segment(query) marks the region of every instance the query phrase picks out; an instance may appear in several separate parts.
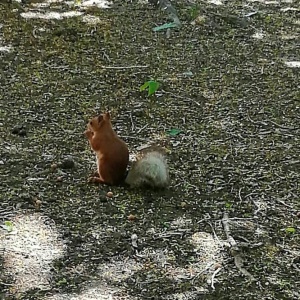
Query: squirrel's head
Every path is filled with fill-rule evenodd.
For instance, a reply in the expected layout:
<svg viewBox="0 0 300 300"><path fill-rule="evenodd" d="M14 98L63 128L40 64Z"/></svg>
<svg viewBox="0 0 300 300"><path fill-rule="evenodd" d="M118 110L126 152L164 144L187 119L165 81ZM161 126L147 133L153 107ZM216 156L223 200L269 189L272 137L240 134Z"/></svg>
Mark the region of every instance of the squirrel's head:
<svg viewBox="0 0 300 300"><path fill-rule="evenodd" d="M97 131L98 130L106 124L110 124L110 113L108 112L101 114L93 118L89 121L88 126L89 130L93 131Z"/></svg>

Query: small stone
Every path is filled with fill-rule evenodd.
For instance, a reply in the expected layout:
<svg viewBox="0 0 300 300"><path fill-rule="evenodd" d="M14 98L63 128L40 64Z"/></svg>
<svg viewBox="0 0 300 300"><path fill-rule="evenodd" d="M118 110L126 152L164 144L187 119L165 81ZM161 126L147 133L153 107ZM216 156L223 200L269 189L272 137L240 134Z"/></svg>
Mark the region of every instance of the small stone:
<svg viewBox="0 0 300 300"><path fill-rule="evenodd" d="M134 115L138 117L142 117L145 116L146 112L145 114L145 109L141 108L138 108L134 110L133 113Z"/></svg>
<svg viewBox="0 0 300 300"><path fill-rule="evenodd" d="M58 176L60 177L57 177L57 182L62 182L63 181L63 177L62 176Z"/></svg>
<svg viewBox="0 0 300 300"><path fill-rule="evenodd" d="M40 210L42 202L40 199L34 198L34 205L37 210Z"/></svg>
<svg viewBox="0 0 300 300"><path fill-rule="evenodd" d="M52 172L56 170L58 166L56 163L51 164L51 168L50 166Z"/></svg>
<svg viewBox="0 0 300 300"><path fill-rule="evenodd" d="M114 197L113 196L113 194L110 190L109 192L107 192L106 196L110 198Z"/></svg>
<svg viewBox="0 0 300 300"><path fill-rule="evenodd" d="M61 162L60 167L63 169L71 169L75 167L75 163L73 159L71 157L67 157Z"/></svg>
<svg viewBox="0 0 300 300"><path fill-rule="evenodd" d="M22 125L17 125L12 129L12 133L14 134L18 134L19 132L23 127Z"/></svg>
<svg viewBox="0 0 300 300"><path fill-rule="evenodd" d="M135 221L136 220L136 216L132 214L131 213L128 217L128 220L131 221Z"/></svg>
<svg viewBox="0 0 300 300"><path fill-rule="evenodd" d="M221 268L222 266L222 264L218 263L217 262L214 266L215 271L216 270Z"/></svg>
<svg viewBox="0 0 300 300"><path fill-rule="evenodd" d="M181 207L184 208L187 206L187 203L183 201L181 203Z"/></svg>
<svg viewBox="0 0 300 300"><path fill-rule="evenodd" d="M25 129L21 129L18 134L19 136L23 137L27 135L27 133Z"/></svg>
<svg viewBox="0 0 300 300"><path fill-rule="evenodd" d="M101 201L99 202L106 203L108 202L108 200L105 194L104 195L100 195L99 200Z"/></svg>
<svg viewBox="0 0 300 300"><path fill-rule="evenodd" d="M12 134L13 134L21 136L26 136L27 133L25 127L22 125L16 125L12 130Z"/></svg>

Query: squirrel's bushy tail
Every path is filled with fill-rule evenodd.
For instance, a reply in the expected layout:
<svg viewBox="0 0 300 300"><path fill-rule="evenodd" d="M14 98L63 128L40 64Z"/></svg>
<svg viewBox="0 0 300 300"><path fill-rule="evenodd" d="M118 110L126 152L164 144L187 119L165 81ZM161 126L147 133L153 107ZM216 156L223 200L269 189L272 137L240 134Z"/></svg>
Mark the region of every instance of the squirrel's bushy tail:
<svg viewBox="0 0 300 300"><path fill-rule="evenodd" d="M147 186L154 188L166 188L169 183L169 172L167 163L165 158L163 154L157 151L152 151L145 154L134 163L126 178L125 182L132 187L136 187Z"/></svg>

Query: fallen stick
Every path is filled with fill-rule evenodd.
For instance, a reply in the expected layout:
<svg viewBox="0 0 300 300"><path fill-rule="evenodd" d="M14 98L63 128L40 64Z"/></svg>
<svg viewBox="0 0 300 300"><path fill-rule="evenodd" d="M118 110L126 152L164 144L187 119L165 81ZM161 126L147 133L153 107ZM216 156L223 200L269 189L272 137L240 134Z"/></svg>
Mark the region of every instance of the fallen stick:
<svg viewBox="0 0 300 300"><path fill-rule="evenodd" d="M231 246L230 251L231 255L233 256L235 265L240 272L241 273L245 276L250 278L251 281L256 281L256 280L253 275L250 274L243 266L243 260L240 254L240 251L236 242L232 236L231 235L229 225L229 217L227 212L226 211L223 215L222 222L223 226L226 236L227 240Z"/></svg>
<svg viewBox="0 0 300 300"><path fill-rule="evenodd" d="M148 65L135 65L131 66L102 66L102 68L107 69L124 69L139 68L148 68Z"/></svg>

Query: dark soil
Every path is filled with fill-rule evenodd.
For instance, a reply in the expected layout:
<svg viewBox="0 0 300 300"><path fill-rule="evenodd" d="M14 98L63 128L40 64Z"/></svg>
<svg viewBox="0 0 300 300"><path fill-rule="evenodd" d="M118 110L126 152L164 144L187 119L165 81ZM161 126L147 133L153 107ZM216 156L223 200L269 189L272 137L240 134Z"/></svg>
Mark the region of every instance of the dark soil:
<svg viewBox="0 0 300 300"><path fill-rule="evenodd" d="M296 11L280 11L289 4L267 5L257 2L231 1L222 7L201 2L198 6L188 1L178 1L174 4L182 24L181 29L171 29L169 38L164 30L154 33L152 28L169 21L166 13L149 4L141 4L136 1L114 1L110 9L91 8L88 13L101 17L102 23L88 26L80 17L58 20L23 19L20 13L29 9L31 4L0 3L1 31L5 42L13 47L13 52L0 52L1 78L0 108L1 170L0 203L1 221L8 219L18 208L35 212L34 198L42 201L40 212L54 220L68 246L66 256L54 263L52 291L28 291L18 299L42 299L43 295L58 292L66 293L81 291L89 282L91 277L97 277L99 264L132 257L142 263L131 243L131 235L135 232L142 241L139 248L168 249L174 252L176 266L185 266L197 256L187 239L196 231L205 231L217 235L219 239L227 239L221 222L224 212L229 213L231 234L237 243L246 242L248 246L239 248L246 269L256 280L252 281L237 269L230 248L224 248L225 261L216 278L214 291L204 279L174 281L164 277L163 270L154 267L138 271L120 284L131 295L141 299L165 299L168 294L193 291L199 299L299 299L300 279L300 206L299 197L300 141L299 68L288 68L284 62L299 60L299 25ZM139 146L148 142L164 144L169 152L168 158L171 176L171 186L167 191L139 191L121 187L89 185L86 180L95 167L94 157L83 134L88 118L107 109L111 111L115 129L133 151ZM159 235L167 231L172 221L180 217L192 220L188 233L165 238ZM162 83L156 95L148 97L146 92L140 92L139 87L150 78ZM7 277L0 282L4 299L16 299L9 292L8 285L12 279ZM82 273L71 273L70 269L79 265L84 266ZM251 35L261 31L267 35L262 39L256 39ZM248 220L252 226L241 225L233 220ZM66 10L66 4L55 4L53 9ZM172 129L181 129L180 134L174 135L166 133ZM96 238L93 232L98 229L102 231L101 239ZM245 18L241 16L255 10L258 14ZM115 196L110 199L104 195L111 190ZM137 216L135 221L128 221L129 214ZM206 17L191 24L200 15ZM202 293L200 287L205 287L209 292ZM148 232L153 227L155 234Z"/></svg>

